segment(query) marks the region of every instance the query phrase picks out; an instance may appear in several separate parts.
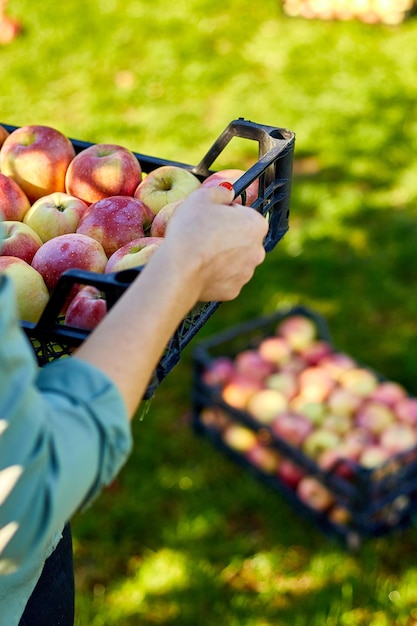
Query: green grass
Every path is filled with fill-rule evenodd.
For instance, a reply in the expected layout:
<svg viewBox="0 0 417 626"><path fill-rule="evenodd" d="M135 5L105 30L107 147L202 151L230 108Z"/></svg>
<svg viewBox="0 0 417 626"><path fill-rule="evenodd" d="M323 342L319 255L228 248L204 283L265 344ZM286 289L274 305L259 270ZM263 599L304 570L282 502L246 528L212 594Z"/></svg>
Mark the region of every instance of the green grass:
<svg viewBox="0 0 417 626"><path fill-rule="evenodd" d="M327 318L335 344L417 393L417 262L417 22L414 18L396 28L284 18L278 0L251 1L179 0L171 5L161 1L93 0L89 3L11 0L10 11L21 18L26 30L14 44L0 49L1 74L0 121L11 124L44 123L55 126L72 137L92 141L116 141L145 154L196 164L231 119L242 117L261 123L289 128L297 133L290 231L234 302L222 305L201 332L202 337L281 306L300 303L315 308ZM145 419L134 424L136 448L116 484L73 523L77 588L77 626L215 626L410 626L417 623L416 528L367 542L354 554L325 537L278 497L193 434L189 424L192 344L158 390ZM252 146L237 144L227 157L229 165L246 166L253 157Z"/></svg>

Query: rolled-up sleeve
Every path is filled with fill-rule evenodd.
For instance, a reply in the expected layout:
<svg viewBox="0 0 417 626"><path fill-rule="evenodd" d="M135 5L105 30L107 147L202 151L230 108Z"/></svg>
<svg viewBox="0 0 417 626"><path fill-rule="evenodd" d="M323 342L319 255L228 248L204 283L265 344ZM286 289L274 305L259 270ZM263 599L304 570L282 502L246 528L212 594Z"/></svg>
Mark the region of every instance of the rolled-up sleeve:
<svg viewBox="0 0 417 626"><path fill-rule="evenodd" d="M91 502L103 486L112 480L126 460L132 445L129 421L122 398L113 383L103 372L73 356L53 362L40 369L37 365L32 349L18 322L12 284L6 276L0 276L0 572L11 571L26 559L43 553L51 538L77 510Z"/></svg>

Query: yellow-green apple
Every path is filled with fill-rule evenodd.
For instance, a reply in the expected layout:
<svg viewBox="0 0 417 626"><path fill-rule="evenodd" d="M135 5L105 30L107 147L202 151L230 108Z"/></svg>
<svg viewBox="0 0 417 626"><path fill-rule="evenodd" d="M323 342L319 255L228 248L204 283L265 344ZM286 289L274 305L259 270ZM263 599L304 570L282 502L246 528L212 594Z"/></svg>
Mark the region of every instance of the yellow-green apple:
<svg viewBox="0 0 417 626"><path fill-rule="evenodd" d="M319 401L315 401L308 399L299 394L290 399L289 406L291 410L306 417L316 426L321 424L327 413L327 407L325 402Z"/></svg>
<svg viewBox="0 0 417 626"><path fill-rule="evenodd" d="M288 408L288 401L285 395L280 391L273 389L261 389L254 392L248 400L246 406L247 411L258 421L264 424L268 424L280 414Z"/></svg>
<svg viewBox="0 0 417 626"><path fill-rule="evenodd" d="M155 215L165 206L175 201L184 199L201 186L200 180L194 174L188 170L179 166L173 165L163 165L151 171L139 184L133 196L139 199L151 209Z"/></svg>
<svg viewBox="0 0 417 626"><path fill-rule="evenodd" d="M299 414L289 411L284 411L270 423L270 427L273 434L280 439L284 440L286 443L299 448L305 440L313 431L313 423L307 418Z"/></svg>
<svg viewBox="0 0 417 626"><path fill-rule="evenodd" d="M257 349L248 349L243 350L236 355L235 360L235 367L238 372L263 380L274 371L274 366L271 362L264 359L260 354Z"/></svg>
<svg viewBox="0 0 417 626"><path fill-rule="evenodd" d="M389 451L382 447L380 444L374 443L366 447L362 452L358 460L359 465L368 469L374 469L384 464L389 460L392 455Z"/></svg>
<svg viewBox="0 0 417 626"><path fill-rule="evenodd" d="M69 269L80 269L99 273L103 273L107 262L107 257L101 244L93 238L83 234L69 233L54 238L44 243L35 254L32 261L32 266L42 275L49 290L54 289L62 273Z"/></svg>
<svg viewBox="0 0 417 626"><path fill-rule="evenodd" d="M263 359L272 363L276 366L281 366L288 363L291 359L292 351L288 343L281 337L271 336L263 339L258 346L258 350Z"/></svg>
<svg viewBox="0 0 417 626"><path fill-rule="evenodd" d="M168 224L173 214L183 201L182 199L175 201L170 203L161 208L154 218L151 225L150 230L150 236L164 237L165 235Z"/></svg>
<svg viewBox="0 0 417 626"><path fill-rule="evenodd" d="M318 512L326 512L334 504L335 499L330 489L313 476L304 476L297 485L296 492L300 500L310 508Z"/></svg>
<svg viewBox="0 0 417 626"><path fill-rule="evenodd" d="M378 379L375 373L365 367L357 366L341 373L339 379L339 384L360 396L365 397L369 396L374 391L378 384Z"/></svg>
<svg viewBox="0 0 417 626"><path fill-rule="evenodd" d="M384 429L380 434L380 445L392 455L404 452L413 448L417 445L417 432L415 427L405 423L393 423Z"/></svg>
<svg viewBox="0 0 417 626"><path fill-rule="evenodd" d="M204 383L209 386L224 386L231 378L235 371L235 366L232 358L227 356L219 356L212 359L204 370L203 369L202 378Z"/></svg>
<svg viewBox="0 0 417 626"><path fill-rule="evenodd" d="M289 371L277 371L272 373L264 379L264 383L266 387L271 389L275 389L283 393L290 401L297 394L298 386L297 377L293 372Z"/></svg>
<svg viewBox="0 0 417 626"><path fill-rule="evenodd" d="M219 186L225 183L232 185L242 177L245 173L245 171L241 169L235 169L231 168L229 169L225 169L215 172L209 176L202 182L202 186L205 187ZM258 197L259 181L257 179L249 185L245 191L244 204L248 206L252 205ZM235 199L235 203L242 204L242 197L240 196Z"/></svg>
<svg viewBox="0 0 417 626"><path fill-rule="evenodd" d="M417 398L408 396L401 399L396 402L393 409L398 420L402 422L417 426Z"/></svg>
<svg viewBox="0 0 417 626"><path fill-rule="evenodd" d="M332 430L340 435L344 435L351 429L353 422L352 418L348 415L338 414L329 413L324 416L321 422L321 426L326 429Z"/></svg>
<svg viewBox="0 0 417 626"><path fill-rule="evenodd" d="M11 220L22 221L25 215L30 208L30 201L22 189L10 176L0 173L0 213L5 220Z"/></svg>
<svg viewBox="0 0 417 626"><path fill-rule="evenodd" d="M2 146L6 138L9 134L9 131L2 125L0 125L0 147Z"/></svg>
<svg viewBox="0 0 417 626"><path fill-rule="evenodd" d="M92 237L101 243L108 257L130 241L144 237L146 228L149 224L149 212L142 202L132 197L120 195L116 195L99 200L91 205L81 219L76 232Z"/></svg>
<svg viewBox="0 0 417 626"><path fill-rule="evenodd" d="M9 275L14 285L18 314L20 319L34 323L38 321L49 299L49 293L41 274L25 261L19 258L11 256L2 256L0 259L0 272Z"/></svg>
<svg viewBox="0 0 417 626"><path fill-rule="evenodd" d="M82 329L91 330L97 326L99 322L103 319L107 312L107 303L104 294L97 288L88 284L82 288L76 294L69 304L65 316L65 324Z"/></svg>
<svg viewBox="0 0 417 626"><path fill-rule="evenodd" d="M0 255L5 256L14 256L24 260L30 264L36 251L41 247L42 241L36 232L29 226L19 221L5 220L2 224L4 235L4 239L0 251Z"/></svg>
<svg viewBox="0 0 417 626"><path fill-rule="evenodd" d="M136 156L128 149L118 144L98 143L90 146L78 153L71 162L66 173L65 184L66 192L79 198L90 205L106 197L122 195L132 196L142 179L142 168Z"/></svg>
<svg viewBox="0 0 417 626"><path fill-rule="evenodd" d="M69 138L55 128L39 125L28 125L15 129L5 140L0 152L0 171L14 179L27 195L31 203L35 202L39 197L58 191L65 191L65 177L68 166L75 156L75 150Z"/></svg>
<svg viewBox="0 0 417 626"><path fill-rule="evenodd" d="M355 425L359 427L364 428L374 435L378 435L388 426L395 422L395 413L389 406L380 402L368 400L364 402L357 411L355 417Z"/></svg>
<svg viewBox="0 0 417 626"><path fill-rule="evenodd" d="M259 390L263 387L261 381L245 375L237 373L234 373L222 388L221 393L223 400L229 405L235 408L241 409L245 408L250 397L254 392Z"/></svg>
<svg viewBox="0 0 417 626"><path fill-rule="evenodd" d="M340 443L341 439L340 434L322 427L319 428L315 429L305 438L302 447L303 452L308 456L314 459L318 458L325 450L334 448Z"/></svg>
<svg viewBox="0 0 417 626"><path fill-rule="evenodd" d="M88 205L78 198L62 192L54 192L54 193L43 196L33 203L31 207L24 217L23 222L37 232L43 243L59 235L76 232L77 228L82 216L86 212Z"/></svg>
<svg viewBox="0 0 417 626"><path fill-rule="evenodd" d="M279 323L276 331L279 336L284 337L292 349L299 351L304 350L313 343L317 336L317 328L313 320L306 316L296 314L286 318Z"/></svg>
<svg viewBox="0 0 417 626"><path fill-rule="evenodd" d="M111 273L146 265L156 250L164 241L164 237L141 237L126 244L113 253L110 257L105 268L105 273Z"/></svg>
<svg viewBox="0 0 417 626"><path fill-rule="evenodd" d="M222 437L226 444L233 449L239 452L247 452L251 447L257 443L257 440L255 432L245 426L235 423L231 423L223 430Z"/></svg>

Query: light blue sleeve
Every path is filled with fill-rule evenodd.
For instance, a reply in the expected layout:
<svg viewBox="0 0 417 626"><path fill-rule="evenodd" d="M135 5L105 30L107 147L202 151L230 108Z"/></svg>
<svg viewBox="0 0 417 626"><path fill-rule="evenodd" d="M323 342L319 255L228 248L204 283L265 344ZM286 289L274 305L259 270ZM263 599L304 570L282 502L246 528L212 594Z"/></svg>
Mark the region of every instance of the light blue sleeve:
<svg viewBox="0 0 417 626"><path fill-rule="evenodd" d="M43 558L51 540L75 511L91 502L103 486L112 480L126 460L132 445L129 421L122 398L113 383L99 370L74 357L67 357L39 369L29 342L20 328L16 313L14 294L10 279L0 275L0 573L9 573L28 559Z"/></svg>

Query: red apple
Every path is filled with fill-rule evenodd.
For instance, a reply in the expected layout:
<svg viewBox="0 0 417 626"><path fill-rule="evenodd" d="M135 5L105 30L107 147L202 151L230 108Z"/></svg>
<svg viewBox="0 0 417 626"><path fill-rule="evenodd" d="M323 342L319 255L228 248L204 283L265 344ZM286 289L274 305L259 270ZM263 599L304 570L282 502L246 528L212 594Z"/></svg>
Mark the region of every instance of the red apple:
<svg viewBox="0 0 417 626"><path fill-rule="evenodd" d="M231 378L235 371L233 360L229 357L225 356L220 356L214 358L203 372L202 377L205 384L209 386L224 386Z"/></svg>
<svg viewBox="0 0 417 626"><path fill-rule="evenodd" d="M273 372L274 368L273 364L262 357L258 350L254 349L245 349L236 355L235 360L235 367L238 372L263 380Z"/></svg>
<svg viewBox="0 0 417 626"><path fill-rule="evenodd" d="M417 398L411 397L406 397L396 402L394 406L394 411L397 418L399 421L413 425L417 425Z"/></svg>
<svg viewBox="0 0 417 626"><path fill-rule="evenodd" d="M75 150L70 140L58 130L47 126L37 125L30 125L18 128L9 134L5 140L0 152L0 171L13 178L22 189L32 203L42 196L59 191L65 192L65 176L69 165L75 155Z"/></svg>
<svg viewBox="0 0 417 626"><path fill-rule="evenodd" d="M348 370L352 369L356 367L356 363L353 358L346 354L341 352L333 352L324 356L320 361L320 366L328 371L331 376L336 380L339 380L341 374Z"/></svg>
<svg viewBox="0 0 417 626"><path fill-rule="evenodd" d="M103 248L99 242L83 234L69 233L54 238L44 243L35 254L32 263L32 267L42 275L49 290L54 289L62 273L67 270L75 268L99 273L103 273L107 262L107 258Z"/></svg>
<svg viewBox="0 0 417 626"><path fill-rule="evenodd" d="M391 381L381 381L370 394L370 399L385 403L392 407L401 400L405 399L407 396L407 392L403 386L398 383Z"/></svg>
<svg viewBox="0 0 417 626"><path fill-rule="evenodd" d="M333 349L331 344L324 340L320 339L316 339L300 351L302 357L308 365L318 365L324 357L332 353Z"/></svg>
<svg viewBox="0 0 417 626"><path fill-rule="evenodd" d="M141 237L126 244L114 252L110 257L106 265L105 273L111 273L142 266L146 264L159 246L163 243L164 237Z"/></svg>
<svg viewBox="0 0 417 626"><path fill-rule="evenodd" d="M25 215L30 208L30 201L22 189L10 176L0 173L0 213L5 220L22 221Z"/></svg>
<svg viewBox="0 0 417 626"><path fill-rule="evenodd" d="M296 314L298 315L292 315L284 319L279 323L276 331L277 335L284 337L292 349L299 351L304 350L316 340L317 336L317 328L313 320L312 320L306 316Z"/></svg>
<svg viewBox="0 0 417 626"><path fill-rule="evenodd" d="M107 312L107 305L105 297L100 290L93 286L88 285L82 288L75 296L70 303L66 311L65 320L65 324L82 329L91 330L97 326L99 322L103 319Z"/></svg>
<svg viewBox="0 0 417 626"><path fill-rule="evenodd" d="M327 472L333 473L347 480L351 480L355 475L357 468L357 461L359 457L359 451L345 443L341 442L333 448L327 448L318 456L317 461L318 466L323 470Z"/></svg>
<svg viewBox="0 0 417 626"><path fill-rule="evenodd" d="M171 202L160 209L158 213L153 218L150 229L150 236L159 237L164 237L170 220L172 216L178 207L182 204L183 200L182 199Z"/></svg>
<svg viewBox="0 0 417 626"><path fill-rule="evenodd" d="M340 374L339 381L340 385L362 397L367 397L375 390L378 385L378 379L375 373L364 367L357 366L357 367L352 368L345 371Z"/></svg>
<svg viewBox="0 0 417 626"><path fill-rule="evenodd" d="M82 217L88 208L88 205L78 198L62 192L56 192L41 197L34 203L26 214L23 221L33 229L39 236L43 242L63 234L75 233Z"/></svg>
<svg viewBox="0 0 417 626"><path fill-rule="evenodd" d="M277 470L277 476L284 484L292 489L296 489L297 486L306 473L304 469L289 458L281 458Z"/></svg>
<svg viewBox="0 0 417 626"><path fill-rule="evenodd" d="M2 256L0 259L0 272L9 275L14 285L18 314L20 319L34 323L38 321L49 299L49 293L41 274L23 260L12 256Z"/></svg>
<svg viewBox="0 0 417 626"><path fill-rule="evenodd" d="M199 179L193 173L186 169L175 165L164 165L155 169L148 174L137 187L134 194L135 198L139 199L152 210L155 215L165 206L175 201L184 199L201 186Z"/></svg>
<svg viewBox="0 0 417 626"><path fill-rule="evenodd" d="M292 355L291 349L286 340L281 337L271 336L263 339L258 346L259 353L263 359L270 362L276 366L280 366L289 362Z"/></svg>
<svg viewBox="0 0 417 626"><path fill-rule="evenodd" d="M248 400L246 406L247 411L260 422L264 424L268 424L280 414L287 409L288 402L284 394L278 390L270 389L260 389L252 394Z"/></svg>
<svg viewBox="0 0 417 626"><path fill-rule="evenodd" d="M102 199L91 205L81 219L76 232L93 238L100 242L109 257L120 248L131 241L144 237L149 215L146 208L138 200L127 196L119 195Z"/></svg>
<svg viewBox="0 0 417 626"><path fill-rule="evenodd" d="M225 402L234 408L243 409L245 408L250 397L257 391L263 387L260 381L241 374L235 373L224 386L221 392L222 397Z"/></svg>
<svg viewBox="0 0 417 626"><path fill-rule="evenodd" d="M34 255L43 243L37 233L31 228L25 224L19 221L2 221L4 237L0 251L0 256L15 256L31 264Z"/></svg>
<svg viewBox="0 0 417 626"><path fill-rule="evenodd" d="M326 370L316 366L309 366L300 373L298 378L299 388L299 394L307 400L315 402L321 402L325 400L333 389L335 384L333 379Z"/></svg>
<svg viewBox="0 0 417 626"><path fill-rule="evenodd" d="M245 173L245 171L240 169L231 169L224 169L214 173L207 177L202 183L202 187L209 187L218 186L226 182L232 185L242 177ZM250 206L255 202L258 197L259 182L257 178L254 182L249 185L245 191L246 197L244 203L246 206ZM242 197L238 196L235 200L235 203L242 204Z"/></svg>
<svg viewBox="0 0 417 626"><path fill-rule="evenodd" d="M356 413L355 420L355 425L366 429L374 435L379 435L384 429L395 421L395 415L392 409L391 409L384 403L368 400L363 403Z"/></svg>
<svg viewBox="0 0 417 626"><path fill-rule="evenodd" d="M326 512L334 503L335 499L331 491L315 477L311 476L304 476L297 485L296 492L300 500L309 507L318 512Z"/></svg>
<svg viewBox="0 0 417 626"><path fill-rule="evenodd" d="M78 197L88 204L92 204L98 201L111 196L133 196L136 189L142 179L142 169L138 160L132 152L126 148L117 144L99 143L90 146L78 153L69 165L65 179L65 189L68 194Z"/></svg>
<svg viewBox="0 0 417 626"><path fill-rule="evenodd" d="M316 459L326 450L335 448L341 442L341 438L339 434L331 430L321 427L311 432L305 439L302 446L303 452L308 456L314 459Z"/></svg>
<svg viewBox="0 0 417 626"><path fill-rule="evenodd" d="M309 419L301 415L287 411L286 410L273 420L270 425L271 430L274 435L289 444L296 447L300 447L308 436L313 432L313 425Z"/></svg>

